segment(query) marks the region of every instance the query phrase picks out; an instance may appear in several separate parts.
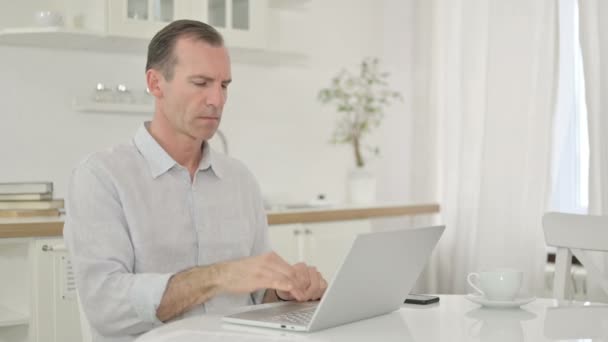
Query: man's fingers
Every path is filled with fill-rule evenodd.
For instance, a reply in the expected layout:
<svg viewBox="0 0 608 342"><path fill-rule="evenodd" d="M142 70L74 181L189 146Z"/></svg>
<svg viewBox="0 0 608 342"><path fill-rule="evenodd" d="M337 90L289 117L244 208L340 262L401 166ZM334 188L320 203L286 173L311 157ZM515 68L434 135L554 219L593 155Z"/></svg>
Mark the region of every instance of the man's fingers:
<svg viewBox="0 0 608 342"><path fill-rule="evenodd" d="M321 298L324 294L328 286L328 284L326 280L320 275L321 276L320 281L319 291L318 298Z"/></svg>
<svg viewBox="0 0 608 342"><path fill-rule="evenodd" d="M298 276L298 271L295 267L290 265L277 254L273 252L261 256L262 267L264 270L263 275L269 279L279 279L282 281L276 284L271 281L267 288L272 288L289 293L289 296L299 301L305 300L305 290L307 289L302 286L303 282L300 276ZM276 287L284 281L288 281L290 285L286 287Z"/></svg>
<svg viewBox="0 0 608 342"><path fill-rule="evenodd" d="M284 260L277 254L273 252L268 254L267 259L267 267L273 271L279 272L292 281L293 287L289 292L292 297L299 301L304 301L308 300L306 291L310 285L310 279L308 274L307 267L304 263L298 263L292 266Z"/></svg>
<svg viewBox="0 0 608 342"><path fill-rule="evenodd" d="M280 300L290 301L295 299L295 297L294 297L288 292L277 290L276 291L277 298L278 296Z"/></svg>
<svg viewBox="0 0 608 342"><path fill-rule="evenodd" d="M294 265L290 265L276 253L272 252L259 256L254 265L258 271L257 275L260 287L274 289L281 292L281 298L286 299L293 299L300 301L317 300L322 296L327 287L327 283L320 273L314 267L310 267L303 263L298 263Z"/></svg>
<svg viewBox="0 0 608 342"><path fill-rule="evenodd" d="M310 281L308 289L307 288L306 294L307 300L315 300L319 298L320 289L321 277L320 273L313 267L308 267L307 270L309 277Z"/></svg>
<svg viewBox="0 0 608 342"><path fill-rule="evenodd" d="M327 281L323 278L321 278L321 283L320 287L322 291L322 295L325 292L328 286L328 285Z"/></svg>
<svg viewBox="0 0 608 342"><path fill-rule="evenodd" d="M289 293L291 297L292 297L299 301L305 296L303 292L292 279L290 279L280 272L272 268L266 267L263 273L265 287ZM286 299L290 299L283 296L280 298Z"/></svg>
<svg viewBox="0 0 608 342"><path fill-rule="evenodd" d="M292 281L294 286L298 287L300 286L299 281L297 277L297 272L295 268L290 265L277 254L272 252L265 255L264 262L264 266L269 269L275 272L279 272Z"/></svg>
<svg viewBox="0 0 608 342"><path fill-rule="evenodd" d="M303 291L306 291L310 286L312 281L309 272L309 267L304 263L298 263L294 265L294 269L296 270L296 276L298 279L300 287Z"/></svg>

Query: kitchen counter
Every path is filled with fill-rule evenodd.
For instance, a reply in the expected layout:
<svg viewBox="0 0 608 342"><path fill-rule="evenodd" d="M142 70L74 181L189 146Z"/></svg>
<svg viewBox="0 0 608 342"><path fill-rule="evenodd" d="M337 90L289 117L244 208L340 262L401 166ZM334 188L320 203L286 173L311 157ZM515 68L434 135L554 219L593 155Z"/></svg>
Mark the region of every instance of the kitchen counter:
<svg viewBox="0 0 608 342"><path fill-rule="evenodd" d="M330 222L333 221L342 221L363 219L387 217L402 216L409 216L439 213L440 208L438 204L420 204L418 205L387 205L365 206L329 206L312 209L291 210L271 212L268 213L268 221L269 225L297 223Z"/></svg>
<svg viewBox="0 0 608 342"><path fill-rule="evenodd" d="M342 221L385 217L427 215L439 213L440 208L439 204L420 204L410 205L380 204L373 206L327 206L294 210L269 211L267 216L269 225L321 222ZM64 222L63 217L42 218L0 219L0 238L46 237L51 236L61 236Z"/></svg>

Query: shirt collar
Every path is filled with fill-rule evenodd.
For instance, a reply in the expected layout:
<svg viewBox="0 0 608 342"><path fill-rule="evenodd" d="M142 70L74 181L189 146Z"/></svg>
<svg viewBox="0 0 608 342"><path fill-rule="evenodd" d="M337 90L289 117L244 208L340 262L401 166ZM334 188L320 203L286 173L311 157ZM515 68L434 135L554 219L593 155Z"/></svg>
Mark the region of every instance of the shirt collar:
<svg viewBox="0 0 608 342"><path fill-rule="evenodd" d="M202 152L203 150L201 161L200 161L198 170L201 171L206 170L210 168L218 178L222 178L224 174L224 170L223 161L221 157L213 150L208 142L204 140L202 147Z"/></svg>
<svg viewBox="0 0 608 342"><path fill-rule="evenodd" d="M147 162L152 174L153 178L157 178L178 164L160 145L148 131L149 121L143 123L138 130L133 140L136 147ZM215 175L220 178L223 173L223 169L221 160L211 148L206 140L202 145L203 153L198 169L200 172L211 168Z"/></svg>

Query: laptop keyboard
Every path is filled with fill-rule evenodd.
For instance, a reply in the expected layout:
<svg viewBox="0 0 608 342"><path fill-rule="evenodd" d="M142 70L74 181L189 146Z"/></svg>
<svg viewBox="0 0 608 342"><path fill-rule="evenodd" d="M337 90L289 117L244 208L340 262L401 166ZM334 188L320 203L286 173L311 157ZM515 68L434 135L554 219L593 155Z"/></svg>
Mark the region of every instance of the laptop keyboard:
<svg viewBox="0 0 608 342"><path fill-rule="evenodd" d="M298 325L308 325L316 309L316 306L302 310L294 311L277 315L270 317L270 321L277 322L284 322L293 324Z"/></svg>

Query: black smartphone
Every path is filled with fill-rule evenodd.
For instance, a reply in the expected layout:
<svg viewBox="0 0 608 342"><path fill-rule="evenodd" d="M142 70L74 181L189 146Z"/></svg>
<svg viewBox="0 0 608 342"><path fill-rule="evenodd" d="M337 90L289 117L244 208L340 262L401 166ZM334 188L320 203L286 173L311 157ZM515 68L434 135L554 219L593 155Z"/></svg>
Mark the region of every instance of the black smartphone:
<svg viewBox="0 0 608 342"><path fill-rule="evenodd" d="M434 303L439 302L439 297L437 296L423 295L415 294L411 294L409 295L408 295L404 302L404 303L408 304L412 304L425 305Z"/></svg>

